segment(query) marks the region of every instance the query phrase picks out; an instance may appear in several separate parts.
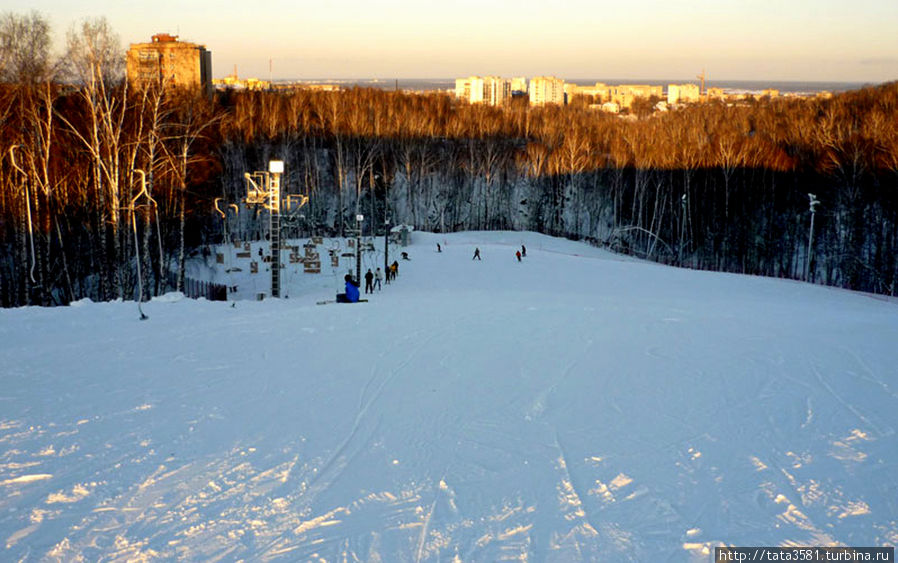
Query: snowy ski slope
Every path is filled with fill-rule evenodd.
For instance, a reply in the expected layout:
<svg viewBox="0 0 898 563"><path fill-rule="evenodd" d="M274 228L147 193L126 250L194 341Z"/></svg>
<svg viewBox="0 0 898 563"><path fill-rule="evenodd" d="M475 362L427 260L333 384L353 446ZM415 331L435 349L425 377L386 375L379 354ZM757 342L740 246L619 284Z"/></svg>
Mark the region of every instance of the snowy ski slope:
<svg viewBox="0 0 898 563"><path fill-rule="evenodd" d="M585 245L530 233L414 234L398 279L365 304L315 306L335 291L334 275L286 274L288 299L224 303L167 296L142 305L150 320L139 321L135 303L80 303L64 308L0 309L0 560L389 561L585 561L710 560L714 545L896 545L898 536L898 304L864 295L780 280L675 269L622 258ZM263 271L257 281L234 277L249 297L268 279ZM523 242L528 255L520 264L513 255ZM484 260L471 261L475 246Z"/></svg>

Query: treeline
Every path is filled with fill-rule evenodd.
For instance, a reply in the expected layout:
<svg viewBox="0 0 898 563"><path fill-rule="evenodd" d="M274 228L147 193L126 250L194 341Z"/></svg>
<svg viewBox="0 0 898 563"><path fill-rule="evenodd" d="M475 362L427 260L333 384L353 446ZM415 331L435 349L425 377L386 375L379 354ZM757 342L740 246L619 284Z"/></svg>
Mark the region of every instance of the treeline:
<svg viewBox="0 0 898 563"><path fill-rule="evenodd" d="M353 227L357 208L374 218L367 227L374 228L386 217L427 230L525 229L588 240L651 259L696 268L793 278L894 295L898 266L898 84L894 83L822 99L786 99L732 105L712 103L625 119L576 106L532 108L523 103L500 108L459 103L445 95L412 95L368 89L340 92L240 93L222 97L221 152L223 195L234 201L244 192L240 173L277 157L287 160L288 184L312 196L304 217L309 229L340 234ZM810 193L818 200L810 257Z"/></svg>
<svg viewBox="0 0 898 563"><path fill-rule="evenodd" d="M122 76L123 51L104 20L87 21L69 31L63 66L49 55L49 28L40 16L6 14L0 20L0 297L3 306L64 303L86 297L97 300L136 298L138 265L145 296L183 287L185 259L203 245L224 238L259 238L266 232L265 212L245 205L244 173L265 169L272 158L286 161L285 191L309 195L309 205L284 219L288 234L344 234L355 228L355 213L365 213L365 233L377 234L387 220L431 231L525 229L582 239L655 260L689 267L793 278L887 294L898 292L898 83L846 93L827 100L786 99L732 106L714 102L665 113L638 112L627 119L588 110L583 104L530 108L521 100L502 108L464 104L442 94L423 95L367 89L342 91L224 92L213 100L167 88L131 92ZM811 249L809 192L818 198Z"/></svg>
<svg viewBox="0 0 898 563"><path fill-rule="evenodd" d="M183 288L185 257L191 248L202 243L200 226L209 210L196 208L215 184L215 126L220 118L211 103L193 93L160 90L130 91L124 78L124 55L119 40L104 19L87 20L68 31L65 54L57 59L51 57L49 25L43 17L34 12L28 15L4 14L0 17L0 302L3 306L64 304L82 298L101 300L136 298L138 264L142 272L142 288L146 296L164 291L173 271L177 288Z"/></svg>

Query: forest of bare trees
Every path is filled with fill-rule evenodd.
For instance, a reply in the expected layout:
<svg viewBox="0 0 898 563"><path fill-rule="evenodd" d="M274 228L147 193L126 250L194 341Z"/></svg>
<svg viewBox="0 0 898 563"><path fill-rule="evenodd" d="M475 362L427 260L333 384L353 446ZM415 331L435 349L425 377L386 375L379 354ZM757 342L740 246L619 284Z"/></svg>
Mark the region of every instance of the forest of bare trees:
<svg viewBox="0 0 898 563"><path fill-rule="evenodd" d="M581 239L645 258L686 267L791 278L885 294L898 294L898 82L821 99L788 98L738 104L710 103L626 119L593 111L583 104L530 108L523 99L501 108L459 103L447 94L419 94L377 90L220 92L213 99L168 88L131 91L122 76L124 52L104 20L86 21L67 32L67 52L57 61L51 57L49 27L39 15L4 14L0 20L0 305L62 304L79 299L135 299L138 259L146 296L181 287L188 255L225 236L215 203L240 205L246 194L243 173L266 169L270 158L286 161L286 191L307 194L311 200L291 228L300 234L345 234L355 227L356 209L366 214L366 233L377 234L387 220L433 231L524 229ZM241 207L228 233L231 238L263 236L264 215L257 209ZM811 249L809 193L818 199Z"/></svg>

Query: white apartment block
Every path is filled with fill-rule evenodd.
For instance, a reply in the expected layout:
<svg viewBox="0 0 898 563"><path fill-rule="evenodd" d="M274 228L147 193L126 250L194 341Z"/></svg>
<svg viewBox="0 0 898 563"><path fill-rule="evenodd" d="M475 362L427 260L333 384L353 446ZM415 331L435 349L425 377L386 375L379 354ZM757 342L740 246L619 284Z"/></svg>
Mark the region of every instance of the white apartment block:
<svg viewBox="0 0 898 563"><path fill-rule="evenodd" d="M700 101L700 93L699 86L695 84L682 84L678 85L674 84L669 84L668 87L667 102L672 105L679 103L695 103Z"/></svg>
<svg viewBox="0 0 898 563"><path fill-rule="evenodd" d="M484 101L489 104L495 106L499 106L504 104L511 99L511 81L498 77L484 77Z"/></svg>
<svg viewBox="0 0 898 563"><path fill-rule="evenodd" d="M455 94L457 99L463 99L471 103L485 103L489 105L498 106L504 104L507 100L511 98L511 81L498 77L492 76L484 77L472 76L470 77L456 79L456 83Z"/></svg>
<svg viewBox="0 0 898 563"><path fill-rule="evenodd" d="M530 105L538 105L553 104L564 105L565 101L564 80L553 77L536 77L530 80L529 89L529 93Z"/></svg>
<svg viewBox="0 0 898 563"><path fill-rule="evenodd" d="M463 99L469 102L473 103L482 101L482 90L483 92L482 80L478 77L473 76L465 78L460 78L456 79L456 83L455 94L457 99Z"/></svg>

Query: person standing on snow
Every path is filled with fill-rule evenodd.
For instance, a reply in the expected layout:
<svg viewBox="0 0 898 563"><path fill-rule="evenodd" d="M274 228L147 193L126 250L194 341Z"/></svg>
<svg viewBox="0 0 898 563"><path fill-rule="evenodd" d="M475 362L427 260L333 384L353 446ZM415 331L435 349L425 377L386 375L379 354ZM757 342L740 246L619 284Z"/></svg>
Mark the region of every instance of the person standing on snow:
<svg viewBox="0 0 898 563"><path fill-rule="evenodd" d="M373 293L373 283L374 275L369 267L365 276L365 294Z"/></svg>
<svg viewBox="0 0 898 563"><path fill-rule="evenodd" d="M517 251L516 254L517 261L520 262L522 257L522 255L521 251Z"/></svg>
<svg viewBox="0 0 898 563"><path fill-rule="evenodd" d="M472 260L476 259L477 260L481 260L480 252L479 248L475 248L475 250Z"/></svg>
<svg viewBox="0 0 898 563"><path fill-rule="evenodd" d="M526 257L526 248L522 243L521 248L521 253L520 251L521 256Z"/></svg>
<svg viewBox="0 0 898 563"><path fill-rule="evenodd" d="M381 289L381 283L383 279L383 273L378 266L374 275L374 286L379 292Z"/></svg>

